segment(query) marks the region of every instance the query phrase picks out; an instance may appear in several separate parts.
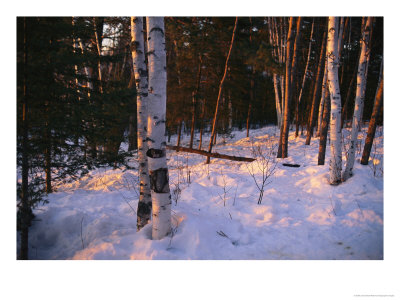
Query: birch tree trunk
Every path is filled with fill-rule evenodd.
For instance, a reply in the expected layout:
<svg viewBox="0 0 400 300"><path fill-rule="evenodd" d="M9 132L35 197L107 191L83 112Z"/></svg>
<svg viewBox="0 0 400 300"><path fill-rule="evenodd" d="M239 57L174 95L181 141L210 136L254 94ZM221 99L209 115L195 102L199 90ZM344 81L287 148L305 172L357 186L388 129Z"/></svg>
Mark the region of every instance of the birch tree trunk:
<svg viewBox="0 0 400 300"><path fill-rule="evenodd" d="M352 176L355 158L355 154L357 138L361 119L361 114L363 109L364 103L368 68L368 64L370 55L370 32L372 28L372 17L368 17L363 28L362 37L360 41L361 45L361 52L359 64L358 69L357 82L357 86L355 104L353 116L351 136L350 144L348 153L348 157L345 170L343 173L342 178L343 181L347 180L348 178Z"/></svg>
<svg viewBox="0 0 400 300"><path fill-rule="evenodd" d="M339 65L337 49L338 37L337 39L338 31L338 17L329 17L328 29L327 50L328 76L328 81L330 94L331 104L330 130L331 148L330 170L329 181L330 185L338 185L341 181L342 159L341 123L341 100L338 73L338 69Z"/></svg>
<svg viewBox="0 0 400 300"><path fill-rule="evenodd" d="M149 222L151 217L152 204L150 190L150 182L148 170L148 162L146 154L147 150L147 132L146 132L148 112L148 92L147 69L145 61L144 46L143 23L143 17L131 17L132 56L133 65L137 94L137 142L138 152L139 170L140 192L137 213L137 230L139 230Z"/></svg>
<svg viewBox="0 0 400 300"><path fill-rule="evenodd" d="M383 103L383 86L384 82L383 75L383 60L382 60L380 73L380 77L377 91L375 96L375 100L372 114L369 122L369 126L367 135L362 156L361 163L363 165L368 165L369 158L377 125L376 122Z"/></svg>
<svg viewBox="0 0 400 300"><path fill-rule="evenodd" d="M236 32L238 20L238 17L236 17L235 22L234 28L233 30L231 42L228 54L226 60L224 73L219 86L219 91L217 99L216 108L213 122L212 131L209 144L208 150L211 154L214 137L215 139L216 137L216 124L218 116L219 104L222 93L223 86L227 73L228 66L229 60L231 53ZM207 157L206 164L210 164L210 157Z"/></svg>
<svg viewBox="0 0 400 300"><path fill-rule="evenodd" d="M147 36L148 54L149 76L149 95L148 136L148 147L147 154L150 178L153 215L152 239L161 239L170 233L171 229L171 198L170 194L168 170L166 158L165 124L166 122L166 88L167 81L165 40L164 21L164 17L147 17Z"/></svg>

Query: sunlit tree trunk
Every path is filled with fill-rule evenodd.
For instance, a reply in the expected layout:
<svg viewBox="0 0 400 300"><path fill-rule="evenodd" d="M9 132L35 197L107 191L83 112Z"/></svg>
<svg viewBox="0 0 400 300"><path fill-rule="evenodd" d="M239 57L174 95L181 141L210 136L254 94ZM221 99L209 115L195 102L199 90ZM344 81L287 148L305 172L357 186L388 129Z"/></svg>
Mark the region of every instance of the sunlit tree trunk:
<svg viewBox="0 0 400 300"><path fill-rule="evenodd" d="M348 153L348 157L345 170L343 173L342 180L344 181L351 177L354 165L356 145L357 139L361 118L361 114L363 109L364 103L368 68L368 64L370 55L370 33L372 26L372 17L368 17L362 30L363 30L362 37L360 41L361 45L361 52L359 64L358 69L357 82L357 86L355 104L352 123L352 127L350 144Z"/></svg>
<svg viewBox="0 0 400 300"><path fill-rule="evenodd" d="M216 129L219 108L219 104L222 93L223 86L227 73L228 65L235 37L238 20L238 17L236 17L235 22L234 28L233 30L231 42L228 54L226 60L224 73L219 86L219 91L217 99L216 108L213 121L212 131L209 144L208 150L211 154L213 143L213 141L216 137ZM210 157L207 157L206 163L209 164L210 162Z"/></svg>
<svg viewBox="0 0 400 300"><path fill-rule="evenodd" d="M361 160L361 164L368 165L368 163L375 133L377 124L377 119L382 106L383 100L383 86L384 82L383 75L383 59L381 64L380 77L377 92L376 92L374 105L371 117L369 122L369 126L367 135Z"/></svg>
<svg viewBox="0 0 400 300"><path fill-rule="evenodd" d="M146 132L148 112L148 90L147 69L145 61L144 46L143 23L143 17L131 17L132 56L133 66L137 92L137 138L138 154L139 170L140 192L137 213L137 230L139 230L149 222L151 217L152 203L150 192L150 182L148 170L148 162L146 154L147 150L147 132Z"/></svg>
<svg viewBox="0 0 400 300"><path fill-rule="evenodd" d="M331 150L329 183L333 185L339 184L341 181L342 159L341 125L341 100L338 73L338 69L339 65L337 49L338 37L337 39L338 31L338 17L329 17L328 29L327 50L328 76L328 80L331 103L330 130Z"/></svg>
<svg viewBox="0 0 400 300"><path fill-rule="evenodd" d="M164 17L147 17L147 24L148 63L149 67L149 93L148 136L148 149L147 154L150 178L153 216L152 239L161 239L171 232L171 198L170 194L168 170L166 158L165 126L166 120L166 93L167 81L165 40L164 21Z"/></svg>

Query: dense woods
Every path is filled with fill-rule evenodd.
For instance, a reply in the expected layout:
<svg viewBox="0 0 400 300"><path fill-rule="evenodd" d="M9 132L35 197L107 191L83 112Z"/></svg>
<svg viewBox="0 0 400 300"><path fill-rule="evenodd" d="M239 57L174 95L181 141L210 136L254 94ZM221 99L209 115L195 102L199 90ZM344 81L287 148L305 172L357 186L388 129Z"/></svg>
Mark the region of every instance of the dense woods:
<svg viewBox="0 0 400 300"><path fill-rule="evenodd" d="M217 140L230 136L233 130L246 130L246 135L251 138L252 130L268 125L275 125L279 138L275 157L284 158L292 156L288 140L289 130L296 130L296 136L306 136L306 145L313 139L319 139L318 165L325 164L325 147L331 147L329 183L338 184L352 176L357 135L362 124L370 122L362 162L367 165L377 125L383 125L383 17L174 17L156 18L124 17L17 17L17 183L18 229L21 234L19 259L28 259L28 231L33 218L32 207L47 200L47 195L55 191L60 184L79 179L91 170L102 166L129 169L128 159L137 154L139 162L140 196L137 211L137 231L153 218L153 239L161 239L171 231L171 201L165 148L192 150L212 163L212 149ZM342 165L342 127L352 130L347 166ZM188 144L181 145L182 135L190 136ZM177 135L177 145L170 144L172 135ZM252 158L238 158L244 162Z"/></svg>

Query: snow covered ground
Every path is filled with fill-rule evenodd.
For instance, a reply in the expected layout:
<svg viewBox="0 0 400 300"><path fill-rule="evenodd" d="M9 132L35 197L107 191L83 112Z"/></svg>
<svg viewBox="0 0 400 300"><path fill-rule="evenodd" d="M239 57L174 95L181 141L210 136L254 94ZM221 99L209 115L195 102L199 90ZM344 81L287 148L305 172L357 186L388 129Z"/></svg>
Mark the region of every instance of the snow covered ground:
<svg viewBox="0 0 400 300"><path fill-rule="evenodd" d="M108 169L97 169L79 181L57 187L57 191L49 196L49 203L34 209L36 218L30 230L30 259L275 259L321 259L326 260L341 259L358 260L383 258L383 129L378 128L369 166L361 166L359 162L366 133L365 127L359 135L359 144L353 177L339 186L329 186L328 180L330 149L328 144L325 166L317 166L319 139L314 138L309 146L304 146L305 136L296 138L293 131L289 137L289 158L276 160L275 173L269 178L261 204L257 204L259 193L251 172L259 183L262 175L257 161L249 163L212 159L210 165L204 165L205 157L188 153L168 151L168 158L173 216L173 234L159 241L151 240L151 223L136 233L136 211L138 198L136 170L128 171ZM278 132L274 125L250 131L251 138L245 138L245 131L236 131L224 141L220 136L213 151L227 154L252 157L252 150L260 145L262 152L275 151ZM299 168L285 167L282 163L300 164ZM189 138L185 135L182 145L187 144ZM348 133L346 129L344 139L346 145ZM209 137L205 137L203 147L207 144ZM176 143L173 137L170 144ZM133 166L137 163L132 159Z"/></svg>

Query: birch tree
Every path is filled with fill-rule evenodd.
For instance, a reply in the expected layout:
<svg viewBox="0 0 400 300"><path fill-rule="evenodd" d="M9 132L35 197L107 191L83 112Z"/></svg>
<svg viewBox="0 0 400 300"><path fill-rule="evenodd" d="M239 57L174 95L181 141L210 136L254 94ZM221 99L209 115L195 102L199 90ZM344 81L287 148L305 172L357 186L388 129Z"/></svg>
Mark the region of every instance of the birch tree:
<svg viewBox="0 0 400 300"><path fill-rule="evenodd" d="M148 92L147 69L145 61L144 48L143 23L143 17L131 17L132 57L137 94L137 136L138 154L139 170L140 192L137 213L137 230L139 230L143 227L150 221L152 204L151 202L150 185L148 170L148 163L146 154L147 150L147 141L146 143L147 134L146 130L147 124Z"/></svg>
<svg viewBox="0 0 400 300"><path fill-rule="evenodd" d="M366 25L362 27L363 33L360 41L361 47L361 52L358 69L357 80L357 84L355 104L353 116L350 145L348 153L348 157L345 170L343 173L342 178L343 181L347 180L348 178L352 176L355 158L356 143L364 104L366 85L368 68L368 64L369 60L371 47L370 46L370 35L372 27L372 17L368 17L364 23Z"/></svg>
<svg viewBox="0 0 400 300"><path fill-rule="evenodd" d="M148 17L146 22L147 26L148 63L149 69L149 77L148 100L149 102L147 130L148 128L148 146L147 155L150 179L153 216L152 239L161 239L170 233L171 229L171 198L170 194L168 170L166 158L165 124L166 122L166 85L167 81L166 66L165 34L164 29L164 17Z"/></svg>
<svg viewBox="0 0 400 300"><path fill-rule="evenodd" d="M338 41L338 29L339 21L337 17L329 17L328 28L327 51L328 75L327 81L328 80L331 103L330 131L331 147L330 172L329 179L329 183L333 185L339 184L341 182L342 156L341 125L341 99L338 72L339 63L338 58L338 49L337 45Z"/></svg>

